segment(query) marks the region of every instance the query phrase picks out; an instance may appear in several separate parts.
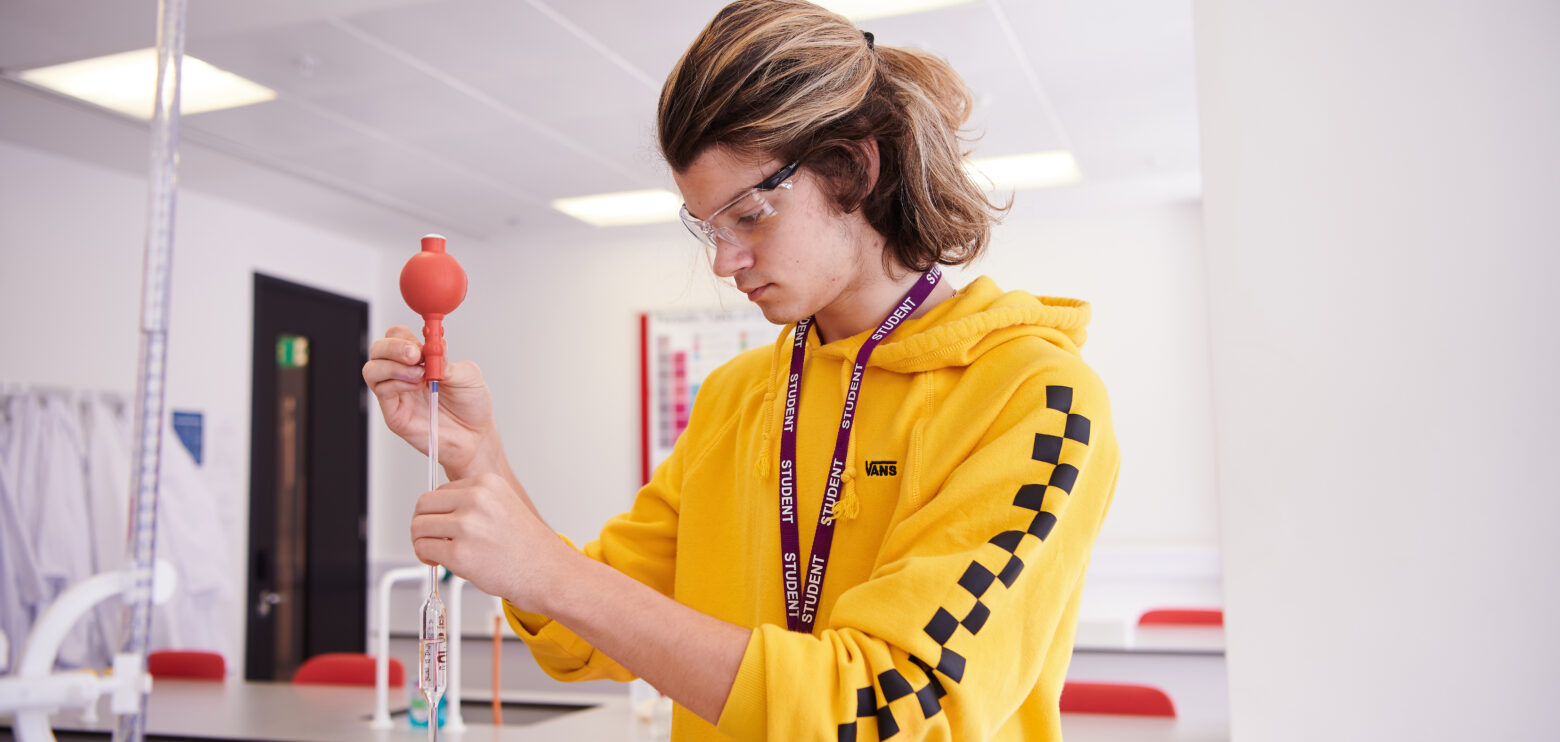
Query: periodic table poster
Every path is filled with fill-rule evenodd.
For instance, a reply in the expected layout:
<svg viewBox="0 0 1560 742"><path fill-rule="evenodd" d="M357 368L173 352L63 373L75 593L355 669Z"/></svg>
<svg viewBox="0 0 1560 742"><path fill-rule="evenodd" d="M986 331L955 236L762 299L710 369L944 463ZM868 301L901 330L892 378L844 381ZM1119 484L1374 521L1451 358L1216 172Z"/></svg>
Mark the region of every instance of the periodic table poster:
<svg viewBox="0 0 1560 742"><path fill-rule="evenodd" d="M655 467L670 454L677 438L687 426L694 399L703 380L711 371L742 352L755 347L768 347L776 340L781 328L768 322L756 308L748 307L741 310L674 310L651 312L641 315L641 389L642 479L647 482Z"/></svg>

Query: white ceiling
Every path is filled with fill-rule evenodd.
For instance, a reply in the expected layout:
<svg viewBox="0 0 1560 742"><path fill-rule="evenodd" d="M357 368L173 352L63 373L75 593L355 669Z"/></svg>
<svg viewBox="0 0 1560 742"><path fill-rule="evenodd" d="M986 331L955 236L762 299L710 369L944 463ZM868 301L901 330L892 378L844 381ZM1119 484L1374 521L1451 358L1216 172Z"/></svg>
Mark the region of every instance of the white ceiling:
<svg viewBox="0 0 1560 742"><path fill-rule="evenodd" d="M271 103L182 117L183 184L338 228L375 235L397 220L489 241L519 230L587 240L600 231L549 209L550 198L672 185L655 151L653 119L659 85L675 60L722 3L697 0L188 0L187 52L273 88L280 97ZM972 5L861 23L882 44L920 47L947 57L976 93L976 157L1070 147L1079 162L1086 184L1173 183L1156 191L1177 198L1197 197L1197 128L1190 0L986 0ZM150 46L155 39L155 4L149 0L0 0L0 73ZM145 124L56 98L0 77L0 138L133 172L146 172ZM1020 203L1062 196L1022 193Z"/></svg>

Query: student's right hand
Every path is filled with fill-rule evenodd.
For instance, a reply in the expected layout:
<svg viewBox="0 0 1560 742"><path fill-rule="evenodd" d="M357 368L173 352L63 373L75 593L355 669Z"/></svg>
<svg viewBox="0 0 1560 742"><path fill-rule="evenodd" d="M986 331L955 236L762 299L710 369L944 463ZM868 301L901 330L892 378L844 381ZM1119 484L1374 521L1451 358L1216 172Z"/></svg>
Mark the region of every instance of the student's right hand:
<svg viewBox="0 0 1560 742"><path fill-rule="evenodd" d="M500 465L503 455L494 419L491 395L476 364L470 361L445 362L445 378L439 383L439 460L452 480L508 468ZM405 326L394 326L369 348L369 359L362 371L364 380L377 399L387 427L422 453L427 454L430 385L423 380L421 346L416 335Z"/></svg>

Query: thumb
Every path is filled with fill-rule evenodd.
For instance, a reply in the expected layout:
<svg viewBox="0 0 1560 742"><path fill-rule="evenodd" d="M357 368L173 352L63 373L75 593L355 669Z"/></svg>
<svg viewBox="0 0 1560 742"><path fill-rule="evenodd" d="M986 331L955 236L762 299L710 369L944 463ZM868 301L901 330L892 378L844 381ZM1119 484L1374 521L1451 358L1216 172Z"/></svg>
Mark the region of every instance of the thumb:
<svg viewBox="0 0 1560 742"><path fill-rule="evenodd" d="M453 387L480 387L484 385L482 374L480 369L474 361L467 360L453 363L447 363L445 367L445 380L442 384Z"/></svg>

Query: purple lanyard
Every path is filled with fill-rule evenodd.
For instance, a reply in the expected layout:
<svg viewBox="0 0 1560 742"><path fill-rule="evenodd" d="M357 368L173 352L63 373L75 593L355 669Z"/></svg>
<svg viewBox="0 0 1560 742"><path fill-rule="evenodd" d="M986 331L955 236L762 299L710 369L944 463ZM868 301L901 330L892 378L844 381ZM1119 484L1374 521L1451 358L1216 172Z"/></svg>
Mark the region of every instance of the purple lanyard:
<svg viewBox="0 0 1560 742"><path fill-rule="evenodd" d="M796 325L786 398L779 467L779 498L783 585L789 630L811 634L832 544L835 523L833 508L839 496L848 450L851 427L867 362L875 347L925 301L940 280L941 270L934 265L902 298L900 303L883 321L858 352L844 406L804 587L800 575L798 524L796 518L796 426L800 381L804 366L806 341L814 320L811 316Z"/></svg>

